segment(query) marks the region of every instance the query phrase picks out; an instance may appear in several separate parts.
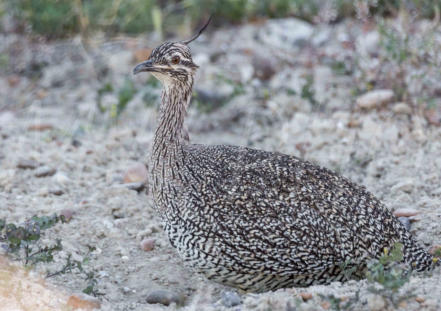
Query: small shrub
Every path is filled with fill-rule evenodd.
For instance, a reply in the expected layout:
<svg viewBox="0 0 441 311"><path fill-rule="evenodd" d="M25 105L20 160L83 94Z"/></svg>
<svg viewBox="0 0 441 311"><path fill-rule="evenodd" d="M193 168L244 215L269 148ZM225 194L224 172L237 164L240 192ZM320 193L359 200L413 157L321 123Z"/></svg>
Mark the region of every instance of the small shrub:
<svg viewBox="0 0 441 311"><path fill-rule="evenodd" d="M50 246L41 246L39 243L42 231L52 227L59 222L64 222L64 216L52 215L54 216L34 216L22 225L17 225L12 223L8 223L4 220L0 220L0 242L3 243L2 246L14 259L24 261L24 265L33 265L42 262L49 262L53 261L53 253L62 249L61 241L57 238L54 245Z"/></svg>

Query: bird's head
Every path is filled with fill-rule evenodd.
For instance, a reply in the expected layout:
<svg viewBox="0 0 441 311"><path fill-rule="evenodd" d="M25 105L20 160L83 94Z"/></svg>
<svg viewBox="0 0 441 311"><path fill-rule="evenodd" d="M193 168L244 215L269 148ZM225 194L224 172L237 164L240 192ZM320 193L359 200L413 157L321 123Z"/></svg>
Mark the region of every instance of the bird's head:
<svg viewBox="0 0 441 311"><path fill-rule="evenodd" d="M135 66L132 73L137 74L141 72L151 72L156 78L162 82L164 86L169 86L170 84L185 83L192 80L198 66L193 62L190 49L188 45L200 35L208 25L211 19L211 17L202 28L194 37L186 41L174 42L166 42L160 45L153 50L149 58L145 61Z"/></svg>

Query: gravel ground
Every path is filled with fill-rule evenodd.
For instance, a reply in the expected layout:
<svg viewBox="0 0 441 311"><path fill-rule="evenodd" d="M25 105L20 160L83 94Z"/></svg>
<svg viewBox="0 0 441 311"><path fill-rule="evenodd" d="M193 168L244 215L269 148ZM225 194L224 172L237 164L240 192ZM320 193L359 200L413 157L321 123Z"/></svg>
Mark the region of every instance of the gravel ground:
<svg viewBox="0 0 441 311"><path fill-rule="evenodd" d="M130 73L134 64L142 59L155 44L141 39L121 38L103 43L99 39L85 46L77 39L67 42L38 43L14 34L2 34L2 52L11 55L8 67L0 76L0 215L9 222L22 223L33 215L72 214L72 220L47 230L41 243L49 245L60 238L64 249L55 254L53 262L35 265L34 270L43 274L60 270L70 254L73 260L84 261L83 268L93 273L102 310L323 310L338 308L352 310L441 310L441 270L415 275L395 293L388 293L366 280L312 287L287 289L261 294L239 294L230 289L210 282L185 267L169 244L154 212L148 188L137 191L139 184L132 184L146 178L142 163L146 164L155 126L157 99L160 89L147 75L134 78ZM413 87L404 101L375 67L393 67L393 63L378 64L381 39L373 26L368 27L349 20L333 26L311 26L295 19L286 19L222 29L206 35L194 44L194 61L201 66L196 82L197 98L190 109L187 123L192 141L198 143L243 145L295 155L334 170L364 185L396 212L407 215L413 234L428 248L441 243L441 132L437 107L441 107L439 72L427 70L419 87L405 79ZM83 273L75 271L48 278L48 282L73 293L79 293L88 285ZM380 75L374 89L390 90L364 99L354 92L354 85L365 82L362 74L373 71ZM434 106L416 106L417 95L433 94ZM115 108L127 92L132 95L116 121ZM440 26L433 31L435 47L441 47ZM428 28L426 20L415 25L417 31ZM352 68L356 56L360 67ZM405 74L412 77L412 71L407 67ZM420 73L426 64L419 64ZM296 30L286 34L287 28Z"/></svg>

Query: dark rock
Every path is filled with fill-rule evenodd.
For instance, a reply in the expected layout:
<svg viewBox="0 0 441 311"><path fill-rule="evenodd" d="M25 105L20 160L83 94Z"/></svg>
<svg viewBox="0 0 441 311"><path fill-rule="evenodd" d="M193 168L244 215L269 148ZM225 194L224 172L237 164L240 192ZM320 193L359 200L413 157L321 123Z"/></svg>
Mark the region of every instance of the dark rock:
<svg viewBox="0 0 441 311"><path fill-rule="evenodd" d="M64 194L64 191L63 190L59 188L54 188L56 189L51 189L48 191L50 195L51 194L59 196Z"/></svg>
<svg viewBox="0 0 441 311"><path fill-rule="evenodd" d="M222 304L226 307L232 307L241 304L241 297L235 292L225 291L227 292L223 292L221 298Z"/></svg>
<svg viewBox="0 0 441 311"><path fill-rule="evenodd" d="M177 305L181 305L184 303L185 297L174 292L167 290L155 290L151 292L150 292L147 297L146 299L147 303L152 304L160 304L168 306L169 305L173 303L176 303Z"/></svg>
<svg viewBox="0 0 441 311"><path fill-rule="evenodd" d="M43 177L52 176L56 173L56 169L46 166L42 166L37 169L36 168L35 175L37 177Z"/></svg>
<svg viewBox="0 0 441 311"><path fill-rule="evenodd" d="M133 190L139 192L146 188L146 187L145 183L139 182L134 182L132 183L128 183L124 184L124 186L131 190Z"/></svg>
<svg viewBox="0 0 441 311"><path fill-rule="evenodd" d="M38 167L39 165L39 163L33 160L29 160L21 159L23 160L19 160L19 162L17 164L17 168L24 169L32 169L32 170Z"/></svg>

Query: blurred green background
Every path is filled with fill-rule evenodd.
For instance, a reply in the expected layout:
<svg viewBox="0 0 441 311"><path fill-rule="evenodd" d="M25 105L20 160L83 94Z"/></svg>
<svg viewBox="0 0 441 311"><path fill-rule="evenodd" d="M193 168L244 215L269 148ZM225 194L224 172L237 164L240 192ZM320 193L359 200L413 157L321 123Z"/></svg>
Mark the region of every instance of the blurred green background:
<svg viewBox="0 0 441 311"><path fill-rule="evenodd" d="M9 18L14 20L16 31L39 35L52 39L68 37L79 33L88 34L95 32L101 32L110 36L123 33L133 35L147 32L156 31L162 36L194 27L207 19L210 14L214 14L215 18L214 23L218 25L258 20L264 18L285 17L290 16L299 18L313 23L328 22L335 22L347 16L362 18L380 16L384 17L396 15L400 10L405 10L421 18L433 18L439 15L441 0L326 0L112 0L0 0L0 16Z"/></svg>

